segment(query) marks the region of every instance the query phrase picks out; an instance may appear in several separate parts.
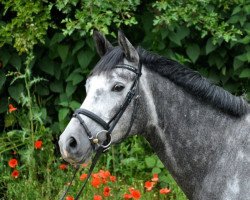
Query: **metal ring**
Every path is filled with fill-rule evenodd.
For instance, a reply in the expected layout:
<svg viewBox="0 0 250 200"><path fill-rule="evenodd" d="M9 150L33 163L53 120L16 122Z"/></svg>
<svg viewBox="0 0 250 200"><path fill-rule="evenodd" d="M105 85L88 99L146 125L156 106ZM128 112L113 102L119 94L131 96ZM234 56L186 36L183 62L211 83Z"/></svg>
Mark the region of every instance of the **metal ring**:
<svg viewBox="0 0 250 200"><path fill-rule="evenodd" d="M91 140L93 139L93 135L92 134L90 138L88 135L88 139Z"/></svg>
<svg viewBox="0 0 250 200"><path fill-rule="evenodd" d="M108 131L106 130L102 130L98 132L95 137L96 138L98 139L98 135L103 134L101 133L105 133L107 138L108 136L109 138L109 143L107 145L99 144L97 144L103 147L103 148L107 148L111 145L112 139L111 135L106 133L108 133Z"/></svg>
<svg viewBox="0 0 250 200"><path fill-rule="evenodd" d="M109 139L109 143L106 145L101 144L101 146L105 149L109 149L107 148L111 145L112 141L112 138L110 134L108 134Z"/></svg>

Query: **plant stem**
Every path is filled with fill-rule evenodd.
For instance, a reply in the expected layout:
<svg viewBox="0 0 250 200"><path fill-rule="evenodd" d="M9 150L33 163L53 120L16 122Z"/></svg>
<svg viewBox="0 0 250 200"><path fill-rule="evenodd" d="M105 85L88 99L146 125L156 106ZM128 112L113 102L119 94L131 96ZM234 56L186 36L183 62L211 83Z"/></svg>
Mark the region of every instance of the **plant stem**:
<svg viewBox="0 0 250 200"><path fill-rule="evenodd" d="M31 88L30 84L31 76L31 72L29 68L30 66L30 64L34 57L33 56L32 52L28 55L25 65L26 63L25 74L25 86L28 98L28 104L27 106L29 110L28 116L29 114L29 127L31 136L30 153L30 160L31 162L29 164L30 169L29 170L30 175L29 178L30 181L35 180L35 164L32 159L33 159L34 150L34 146L33 146L35 141L34 136L34 129L33 114L32 99L30 90Z"/></svg>
<svg viewBox="0 0 250 200"><path fill-rule="evenodd" d="M2 153L13 149L13 147L11 147L2 151L0 151L0 154L2 154ZM25 145L25 143L21 143L23 144L19 144L14 147L19 147Z"/></svg>
<svg viewBox="0 0 250 200"><path fill-rule="evenodd" d="M112 157L112 161L113 167L114 173L116 168L115 165L115 155L114 146L111 147ZM116 176L116 173L115 174Z"/></svg>

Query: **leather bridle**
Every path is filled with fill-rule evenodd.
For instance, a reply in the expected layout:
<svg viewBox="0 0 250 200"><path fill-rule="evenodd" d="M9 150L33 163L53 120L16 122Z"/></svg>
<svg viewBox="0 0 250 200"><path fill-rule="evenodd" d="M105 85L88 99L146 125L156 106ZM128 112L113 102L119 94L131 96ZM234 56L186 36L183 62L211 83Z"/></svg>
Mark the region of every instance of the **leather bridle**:
<svg viewBox="0 0 250 200"><path fill-rule="evenodd" d="M94 113L88 110L84 109L78 109L74 112L73 117L77 118L83 128L86 132L93 148L96 152L89 170L87 177L80 190L74 199L77 200L80 196L99 158L102 153L108 150L112 142L112 135L111 137L112 132L132 100L139 91L139 82L140 78L142 65L140 61L137 69L133 66L126 64L120 64L115 66L114 68L120 68L130 70L136 74L135 78L122 104L119 109L111 119L109 122L106 122L101 118ZM80 115L84 115L94 121L104 129L93 135L91 132L85 122ZM131 129L135 116L135 111L137 108L137 98L135 98L135 103L129 127L124 137L125 138L127 137ZM69 185L60 199L63 200L67 193L74 179L79 168L79 166L74 173L73 177ZM102 134L106 134L106 139L104 142L100 143L98 136Z"/></svg>

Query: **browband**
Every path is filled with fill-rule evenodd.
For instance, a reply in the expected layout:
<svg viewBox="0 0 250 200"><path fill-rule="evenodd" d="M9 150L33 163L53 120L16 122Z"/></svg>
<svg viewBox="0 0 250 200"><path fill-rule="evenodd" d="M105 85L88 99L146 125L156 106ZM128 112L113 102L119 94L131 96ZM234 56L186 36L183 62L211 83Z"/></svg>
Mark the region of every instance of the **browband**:
<svg viewBox="0 0 250 200"><path fill-rule="evenodd" d="M113 68L121 68L129 70L140 76L141 76L141 71L136 69L136 68L130 65L126 64L119 64L121 65L117 65Z"/></svg>

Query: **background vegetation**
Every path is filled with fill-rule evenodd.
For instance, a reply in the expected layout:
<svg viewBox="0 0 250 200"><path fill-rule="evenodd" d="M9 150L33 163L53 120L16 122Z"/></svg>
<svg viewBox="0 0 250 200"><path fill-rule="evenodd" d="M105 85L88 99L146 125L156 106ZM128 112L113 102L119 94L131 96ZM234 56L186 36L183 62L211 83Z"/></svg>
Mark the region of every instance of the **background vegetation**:
<svg viewBox="0 0 250 200"><path fill-rule="evenodd" d="M161 1L119 0L64 0L52 1L44 0L40 1L22 0L0 0L0 157L0 199L55 199L62 190L63 186L72 172L72 168L68 166L68 170L59 170L61 161L57 145L57 138L67 124L74 109L78 108L85 96L84 83L87 75L94 66L98 59L91 36L93 29L97 29L104 33L112 41L116 41L117 28L121 28L133 44L139 44L145 48L180 62L196 70L217 84L237 95L243 95L250 100L250 0L165 0ZM117 198L121 199L129 186L137 187L143 193L142 199L157 199L161 198L176 199L185 199L185 197L150 149L145 141L134 137L117 147L103 157L98 167L107 169L118 176L120 192ZM152 193L143 192L143 185L146 180L151 178L151 173L159 173L160 179L158 189L168 186L172 191L167 197L159 196L158 190ZM11 176L13 169L9 167L8 161L13 158L18 159L18 164L15 169L19 172L18 179ZM36 141L42 141L42 147L36 149L34 145ZM89 186L88 191L94 194L95 190ZM11 110L10 104L18 110Z"/></svg>

